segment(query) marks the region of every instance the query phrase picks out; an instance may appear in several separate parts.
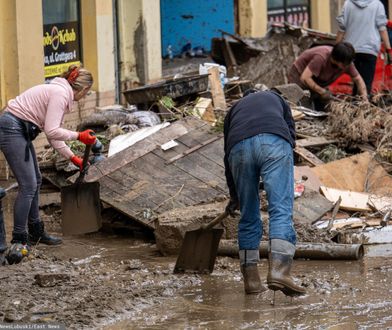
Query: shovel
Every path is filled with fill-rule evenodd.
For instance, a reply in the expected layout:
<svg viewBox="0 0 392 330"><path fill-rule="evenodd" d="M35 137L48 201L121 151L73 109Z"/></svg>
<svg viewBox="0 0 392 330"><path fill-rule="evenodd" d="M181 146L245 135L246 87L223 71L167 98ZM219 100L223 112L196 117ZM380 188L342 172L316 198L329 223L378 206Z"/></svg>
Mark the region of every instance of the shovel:
<svg viewBox="0 0 392 330"><path fill-rule="evenodd" d="M83 160L82 169L79 176L73 185L67 186L61 188L62 223L63 235L69 235L84 234L98 231L101 226L101 206L99 192L100 189L99 182L83 182L88 168L88 159L92 145L86 145Z"/></svg>
<svg viewBox="0 0 392 330"><path fill-rule="evenodd" d="M229 215L226 211L210 222L203 225L198 229L186 232L176 264L174 269L174 273L182 273L186 272L211 274L213 270L221 236L223 233L223 228L212 228Z"/></svg>

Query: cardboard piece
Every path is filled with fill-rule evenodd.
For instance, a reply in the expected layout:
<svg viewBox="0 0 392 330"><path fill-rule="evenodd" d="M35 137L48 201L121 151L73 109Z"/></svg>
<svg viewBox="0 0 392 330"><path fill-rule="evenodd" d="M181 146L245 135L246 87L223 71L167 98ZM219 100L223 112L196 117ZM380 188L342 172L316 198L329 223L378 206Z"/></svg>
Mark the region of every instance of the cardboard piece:
<svg viewBox="0 0 392 330"><path fill-rule="evenodd" d="M304 180L305 189L308 190L319 191L319 188L322 184L318 177L317 176L312 170L309 166L294 166L294 178L296 182L300 180Z"/></svg>
<svg viewBox="0 0 392 330"><path fill-rule="evenodd" d="M372 155L368 152L364 152L356 155L335 161L325 164L315 166L312 170L319 178L323 185L332 188L361 192L367 192L379 195L392 194L392 178L377 161L373 160Z"/></svg>
<svg viewBox="0 0 392 330"><path fill-rule="evenodd" d="M338 200L340 195L342 199L340 206L341 210L342 209L353 211L372 211L368 205L369 198L369 194L361 192L348 191L321 186L320 189L321 193L330 201L334 203Z"/></svg>

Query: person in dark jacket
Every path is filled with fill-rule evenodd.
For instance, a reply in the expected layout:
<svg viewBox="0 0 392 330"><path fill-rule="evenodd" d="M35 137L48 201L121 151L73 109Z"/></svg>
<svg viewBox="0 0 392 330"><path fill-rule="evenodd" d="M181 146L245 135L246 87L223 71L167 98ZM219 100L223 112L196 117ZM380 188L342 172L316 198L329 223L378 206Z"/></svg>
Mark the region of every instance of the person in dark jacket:
<svg viewBox="0 0 392 330"><path fill-rule="evenodd" d="M244 281L245 293L250 294L266 290L261 284L257 266L259 259L259 246L262 235L262 225L260 213L259 184L262 177L268 201L270 250L269 255L269 270L267 280L268 287L274 291L279 290L290 296L304 294L305 290L294 282L290 274L291 266L295 250L296 236L292 219L294 192L293 148L295 147L295 126L290 107L281 96L272 91L263 91L249 94L235 104L226 115L224 123L225 172L230 194L230 200L225 210L232 216L236 209L240 209L241 216L238 228L238 235L240 266Z"/></svg>

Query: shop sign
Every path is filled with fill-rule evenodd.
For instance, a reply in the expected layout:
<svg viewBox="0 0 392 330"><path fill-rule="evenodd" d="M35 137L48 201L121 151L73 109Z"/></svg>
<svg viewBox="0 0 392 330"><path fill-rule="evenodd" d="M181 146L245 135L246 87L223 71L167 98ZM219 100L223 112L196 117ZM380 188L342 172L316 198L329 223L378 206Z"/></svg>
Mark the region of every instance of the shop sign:
<svg viewBox="0 0 392 330"><path fill-rule="evenodd" d="M69 22L65 23L49 24L44 25L44 36L43 34L44 52L45 78L48 79L58 76L63 72L67 70L68 66L73 64L80 65L80 55L78 22Z"/></svg>

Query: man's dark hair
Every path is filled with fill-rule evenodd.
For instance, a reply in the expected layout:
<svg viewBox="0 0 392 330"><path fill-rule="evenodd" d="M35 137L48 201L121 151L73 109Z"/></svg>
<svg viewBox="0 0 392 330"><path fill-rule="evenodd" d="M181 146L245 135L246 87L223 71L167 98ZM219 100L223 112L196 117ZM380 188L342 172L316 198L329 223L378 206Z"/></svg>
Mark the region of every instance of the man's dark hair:
<svg viewBox="0 0 392 330"><path fill-rule="evenodd" d="M338 62L342 63L347 66L348 65L354 60L355 56L355 50L351 43L345 42L340 42L334 46L332 51L331 56L336 62Z"/></svg>

